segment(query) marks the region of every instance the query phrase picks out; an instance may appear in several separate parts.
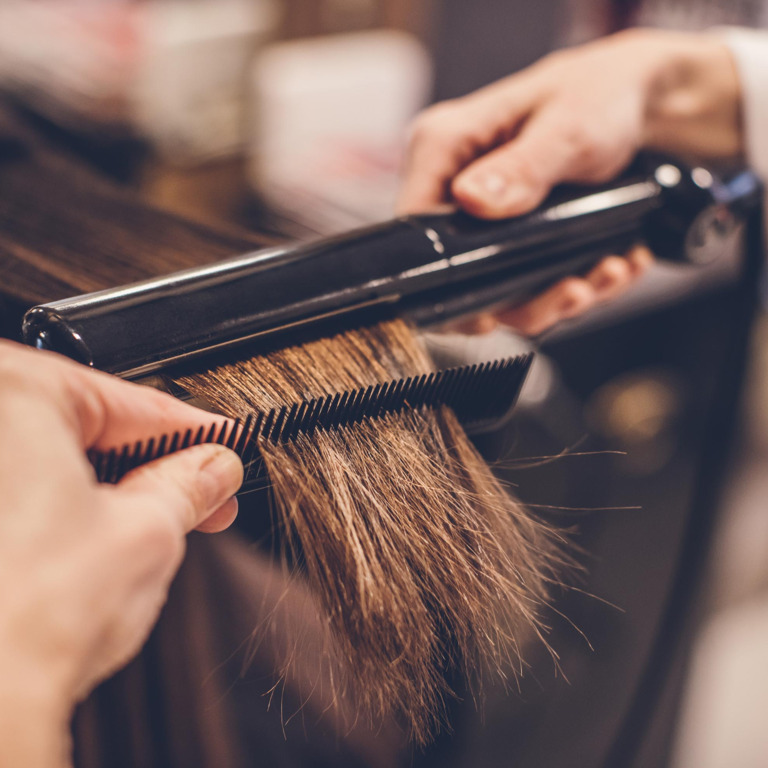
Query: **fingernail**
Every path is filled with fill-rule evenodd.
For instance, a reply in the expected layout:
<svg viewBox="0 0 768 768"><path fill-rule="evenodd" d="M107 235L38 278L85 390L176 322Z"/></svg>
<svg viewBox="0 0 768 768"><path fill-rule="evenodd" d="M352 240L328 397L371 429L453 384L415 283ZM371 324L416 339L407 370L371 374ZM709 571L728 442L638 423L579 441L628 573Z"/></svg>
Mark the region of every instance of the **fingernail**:
<svg viewBox="0 0 768 768"><path fill-rule="evenodd" d="M510 214L513 210L517 214L529 209L532 204L531 194L531 189L523 185L515 183L508 186L504 195L499 202Z"/></svg>
<svg viewBox="0 0 768 768"><path fill-rule="evenodd" d="M238 455L223 446L208 446L210 455L203 463L200 468L207 481L205 485L209 508L218 508L236 493L242 484L243 478L243 465Z"/></svg>
<svg viewBox="0 0 768 768"><path fill-rule="evenodd" d="M503 176L497 173L488 173L480 178L479 183L481 187L487 195L494 197L501 197L507 188L507 181Z"/></svg>
<svg viewBox="0 0 768 768"><path fill-rule="evenodd" d="M521 210L527 209L531 191L525 186L518 183L509 181L499 173L493 172L469 178L463 185L463 193L492 205L495 209L505 211L516 211L519 207Z"/></svg>
<svg viewBox="0 0 768 768"><path fill-rule="evenodd" d="M472 175L464 179L461 185L465 193L477 198L484 199L491 199L495 200L501 197L507 186L507 181L502 175L496 172L489 172Z"/></svg>

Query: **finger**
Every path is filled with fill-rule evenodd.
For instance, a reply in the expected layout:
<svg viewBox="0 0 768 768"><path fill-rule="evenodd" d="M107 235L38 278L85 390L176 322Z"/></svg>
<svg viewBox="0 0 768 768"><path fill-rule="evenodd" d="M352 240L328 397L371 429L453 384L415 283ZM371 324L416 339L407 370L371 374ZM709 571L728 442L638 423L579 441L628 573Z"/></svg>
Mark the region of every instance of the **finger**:
<svg viewBox="0 0 768 768"><path fill-rule="evenodd" d="M72 381L76 389L70 387L70 395L77 408L79 423L84 447L104 449L131 443L153 436L193 430L215 423L219 425L231 421L222 416L214 415L182 402L170 395L150 387L131 383L90 369L82 369Z"/></svg>
<svg viewBox="0 0 768 768"><path fill-rule="evenodd" d="M595 294L595 301L604 302L615 298L626 290L633 281L633 270L628 260L619 256L608 256L600 261L585 277L586 281L592 286Z"/></svg>
<svg viewBox="0 0 768 768"><path fill-rule="evenodd" d="M220 532L230 527L237 517L239 506L237 496L233 496L227 501L200 524L196 526L196 530L205 533L215 533Z"/></svg>
<svg viewBox="0 0 768 768"><path fill-rule="evenodd" d="M483 335L492 332L498 325L498 321L495 315L490 312L485 312L458 320L454 322L446 324L442 329L447 332L455 332L470 335Z"/></svg>
<svg viewBox="0 0 768 768"><path fill-rule="evenodd" d="M407 166L395 205L395 214L399 216L410 214L429 212L448 202L449 198L450 180L460 167L453 160L449 153L436 146L432 147L420 143L418 149L414 149L412 159Z"/></svg>
<svg viewBox="0 0 768 768"><path fill-rule="evenodd" d="M55 353L37 350L6 342L0 344L0 361L10 361L11 370L16 370L26 390L40 392L72 426L84 448L111 448L151 436L207 426L216 421L223 423L225 417L215 416L180 401L172 396L149 387L131 383L87 367Z"/></svg>
<svg viewBox="0 0 768 768"><path fill-rule="evenodd" d="M519 306L499 312L497 316L499 321L526 335L534 336L543 332L562 320L573 317L586 311L596 303L595 291L585 279L572 277L559 282L537 297Z"/></svg>
<svg viewBox="0 0 768 768"><path fill-rule="evenodd" d="M630 265L633 280L636 280L645 275L654 263L655 259L653 254L645 245L637 245L632 247L625 257Z"/></svg>
<svg viewBox="0 0 768 768"><path fill-rule="evenodd" d="M604 167L599 139L592 138L586 128L574 122L571 114L556 106L550 106L534 114L524 126L517 137L472 163L454 179L451 191L456 202L470 213L483 218L503 218L522 214L536 207L556 184L564 181L593 180L609 176L612 170L618 171L625 159L613 154L610 167Z"/></svg>
<svg viewBox="0 0 768 768"><path fill-rule="evenodd" d="M651 267L655 260L649 249L641 244L632 247L625 257L609 256L602 260L583 279L569 278L555 285L534 299L519 306L501 311L496 314L499 321L527 335L537 335L564 319L574 317L589 310L597 303L614 299L623 293Z"/></svg>
<svg viewBox="0 0 768 768"><path fill-rule="evenodd" d="M597 301L603 302L615 299L623 293L633 284L642 277L654 262L654 257L648 248L641 245L632 247L624 257L614 256L607 257L595 266L586 277L587 281L592 285L595 291Z"/></svg>
<svg viewBox="0 0 768 768"><path fill-rule="evenodd" d="M466 97L432 107L417 118L412 129L402 184L396 207L397 212L401 214L427 211L451 200L451 182L460 171L477 157L514 135L532 107L538 92L530 75L519 74L482 89Z"/></svg>
<svg viewBox="0 0 768 768"><path fill-rule="evenodd" d="M450 109L442 104L418 117L412 128L406 163L396 205L396 213L405 214L429 211L449 200L450 181L472 156L471 141L457 125L457 119L451 116Z"/></svg>
<svg viewBox="0 0 768 768"><path fill-rule="evenodd" d="M108 375L88 369L79 372L75 383L79 383L79 395L71 394L77 406L84 446L88 448L109 448L146 439L150 437L189 429L196 430L202 425L207 427L215 422L220 425L229 420L188 405L168 394L147 386L130 383Z"/></svg>
<svg viewBox="0 0 768 768"><path fill-rule="evenodd" d="M221 510L240 487L243 477L243 467L238 455L221 445L212 444L193 447L150 463L131 472L114 488L113 493L137 514L149 514L165 517L182 533L186 533L201 525L216 512L218 516L211 526L221 524L233 514L232 506Z"/></svg>

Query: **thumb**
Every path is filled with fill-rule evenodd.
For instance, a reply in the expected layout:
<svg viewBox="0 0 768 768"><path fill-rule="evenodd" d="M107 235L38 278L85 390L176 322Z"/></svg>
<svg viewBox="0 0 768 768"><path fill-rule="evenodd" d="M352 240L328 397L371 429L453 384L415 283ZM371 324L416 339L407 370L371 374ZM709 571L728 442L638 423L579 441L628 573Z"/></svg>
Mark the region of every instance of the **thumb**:
<svg viewBox="0 0 768 768"><path fill-rule="evenodd" d="M584 168L584 157L588 154L584 145L587 140L558 108L549 107L531 117L518 136L475 161L454 179L451 191L456 202L469 212L483 218L504 218L526 213L539 205L556 184L571 180L592 169Z"/></svg>
<svg viewBox="0 0 768 768"><path fill-rule="evenodd" d="M241 485L243 478L243 465L237 454L221 445L206 444L189 448L138 468L130 473L116 486L115 491L124 503L129 503L137 510L145 510L154 515L164 515L170 518L169 522L177 526L186 533L200 526L209 531L218 527L210 524L209 518L219 510L228 518L233 518L237 508L236 503L230 501Z"/></svg>

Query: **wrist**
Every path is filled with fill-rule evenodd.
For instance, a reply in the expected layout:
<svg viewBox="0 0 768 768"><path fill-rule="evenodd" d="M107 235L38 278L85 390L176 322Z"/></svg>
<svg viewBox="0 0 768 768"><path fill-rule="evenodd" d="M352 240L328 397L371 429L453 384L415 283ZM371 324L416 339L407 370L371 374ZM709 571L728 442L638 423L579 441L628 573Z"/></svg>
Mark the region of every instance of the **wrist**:
<svg viewBox="0 0 768 768"><path fill-rule="evenodd" d="M729 49L718 36L704 33L682 33L651 30L634 30L634 43L643 73L643 86L646 97L646 106L643 145L648 148L698 159L717 159L736 158L743 153L743 135L741 121L741 89L737 69Z"/></svg>
<svg viewBox="0 0 768 768"><path fill-rule="evenodd" d="M62 768L71 764L71 749L69 725L71 714L71 706L65 702L48 675L38 668L29 671L22 665L15 664L9 659L4 659L0 677L0 743L9 765L23 765L32 768Z"/></svg>

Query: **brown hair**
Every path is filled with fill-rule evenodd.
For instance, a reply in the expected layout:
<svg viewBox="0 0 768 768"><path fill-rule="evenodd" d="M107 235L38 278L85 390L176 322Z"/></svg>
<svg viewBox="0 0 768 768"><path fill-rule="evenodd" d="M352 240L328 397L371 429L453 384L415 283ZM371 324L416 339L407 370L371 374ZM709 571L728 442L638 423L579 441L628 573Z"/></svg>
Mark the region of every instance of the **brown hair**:
<svg viewBox="0 0 768 768"><path fill-rule="evenodd" d="M29 127L0 110L0 295L29 305L111 287L207 263L265 245L266 239L235 228L204 226L145 204L133 193L111 183L39 141Z"/></svg>
<svg viewBox="0 0 768 768"><path fill-rule="evenodd" d="M287 558L305 578L318 602L321 618L329 628L328 645L337 696L355 701L373 718L395 712L418 742L426 743L442 716L450 690L445 674L456 669L475 681L487 671L502 676L524 670L523 646L530 637L542 635L542 611L559 568L565 564L558 534L524 509L505 490L470 443L450 411L401 414L282 446L262 446L272 484L273 507ZM5 162L0 177L0 291L25 305L110 286L216 260L260 244L251 234L206 228L151 208L42 146L25 144L23 162ZM180 383L224 412L233 415L430 370L433 365L409 327L396 321L242 360L185 377ZM288 674L291 659L285 656L283 673Z"/></svg>
<svg viewBox="0 0 768 768"><path fill-rule="evenodd" d="M535 635L543 639L542 610L549 598L550 586L565 563L558 534L528 512L501 486L449 410L398 414L279 445L266 442L261 446L272 486L276 519L290 561L296 563L319 600L331 630L329 651L335 663L339 694L349 695L362 711L376 720L395 713L417 743L428 743L444 713L448 670L458 668L470 682L489 672L501 678L524 670L523 645ZM187 375L177 382L227 415L242 416L289 402L432 370L433 364L405 322L393 321Z"/></svg>

